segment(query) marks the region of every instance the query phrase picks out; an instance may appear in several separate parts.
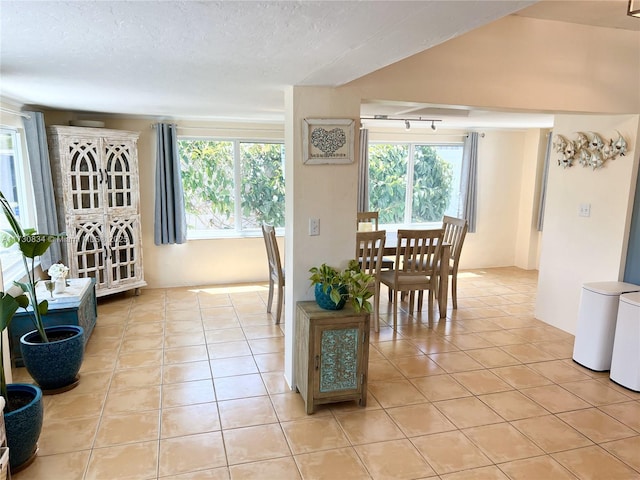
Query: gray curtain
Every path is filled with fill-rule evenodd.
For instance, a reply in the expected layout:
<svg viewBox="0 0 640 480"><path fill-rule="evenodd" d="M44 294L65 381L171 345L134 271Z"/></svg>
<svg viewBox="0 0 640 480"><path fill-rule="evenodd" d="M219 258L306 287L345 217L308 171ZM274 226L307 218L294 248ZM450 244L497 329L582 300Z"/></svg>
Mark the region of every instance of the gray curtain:
<svg viewBox="0 0 640 480"><path fill-rule="evenodd" d="M468 232L473 234L476 230L477 204L477 180L478 148L478 140L479 136L477 132L470 132L467 136L464 143L462 171L462 186L461 190L463 198L463 218L467 219L468 223Z"/></svg>
<svg viewBox="0 0 640 480"><path fill-rule="evenodd" d="M357 204L358 212L364 212L369 211L369 181L368 177L369 171L368 146L368 129L361 129L359 139L359 153L358 176L358 193Z"/></svg>
<svg viewBox="0 0 640 480"><path fill-rule="evenodd" d="M186 220L184 204L184 197L181 179L180 162L177 145L177 126L173 124L155 124L157 135L155 211L154 240L156 245L169 244L180 244L186 242Z"/></svg>
<svg viewBox="0 0 640 480"><path fill-rule="evenodd" d="M547 184L549 165L552 143L552 130L548 134L546 150L544 164L540 195L538 208L537 223L537 230L542 232L543 228L544 218L544 214L546 199L546 194Z"/></svg>
<svg viewBox="0 0 640 480"><path fill-rule="evenodd" d="M37 232L41 234L58 234L59 231L51 170L43 112L25 111L27 117L23 118L29 163L34 193L36 213L36 224ZM53 263L56 263L62 259L60 242L54 242L47 251L40 257L41 267L45 272Z"/></svg>

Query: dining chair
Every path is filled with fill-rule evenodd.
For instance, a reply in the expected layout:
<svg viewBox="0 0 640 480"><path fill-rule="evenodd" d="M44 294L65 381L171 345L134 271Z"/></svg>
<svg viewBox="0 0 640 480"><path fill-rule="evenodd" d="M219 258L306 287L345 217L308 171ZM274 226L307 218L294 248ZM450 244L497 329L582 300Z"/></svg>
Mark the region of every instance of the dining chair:
<svg viewBox="0 0 640 480"><path fill-rule="evenodd" d="M267 253L269 272L269 293L267 305L267 313L271 312L275 287L277 286L277 303L276 324L280 324L284 299L285 276L281 264L280 256L276 240L275 229L272 225L262 224L262 230Z"/></svg>
<svg viewBox="0 0 640 480"><path fill-rule="evenodd" d="M375 211L367 211L365 212L357 212L357 223L356 221L357 230L360 231L361 225L363 223L371 223L373 231L378 231L379 225L379 212ZM394 260L384 257L382 259L382 264L381 268L384 270L388 270L393 269L394 265Z"/></svg>
<svg viewBox="0 0 640 480"><path fill-rule="evenodd" d="M430 316L433 309L433 298L438 286L437 279L439 270L438 261L443 240L444 229L414 230L404 230L400 229L397 233L397 246L395 263L396 269L381 272L380 281L393 291L392 298L394 313L393 317L394 327L396 329L399 304L398 293L407 291L411 294L417 291L429 290L429 296L428 303ZM409 311L413 311L413 301L410 301Z"/></svg>
<svg viewBox="0 0 640 480"><path fill-rule="evenodd" d="M379 316L380 294L380 276L382 272L381 268L383 259L383 254L386 235L386 230L381 230L370 232L356 232L356 258L360 259L361 271L374 277L374 279L369 287L373 292L373 320L375 332L379 332Z"/></svg>
<svg viewBox="0 0 640 480"><path fill-rule="evenodd" d="M453 309L457 309L457 277L460 255L468 227L468 223L466 219L457 218L448 216L443 216L443 223L444 234L443 241L451 245L451 252L449 262L449 274L451 277L451 288Z"/></svg>

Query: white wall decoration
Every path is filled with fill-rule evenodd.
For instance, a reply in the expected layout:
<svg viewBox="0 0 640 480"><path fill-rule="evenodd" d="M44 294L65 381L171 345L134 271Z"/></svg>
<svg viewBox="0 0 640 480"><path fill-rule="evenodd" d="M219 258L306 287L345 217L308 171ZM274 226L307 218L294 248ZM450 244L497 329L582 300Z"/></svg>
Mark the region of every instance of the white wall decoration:
<svg viewBox="0 0 640 480"><path fill-rule="evenodd" d="M595 170L602 167L607 160L612 160L619 156L624 156L627 151L627 143L619 132L617 140L610 139L606 143L599 134L591 132L587 134L578 131L576 140L569 140L561 135L556 135L553 145L555 152L559 154L558 164L564 168L573 166L573 161L577 159L583 167L591 167Z"/></svg>
<svg viewBox="0 0 640 480"><path fill-rule="evenodd" d="M354 148L354 120L348 119L305 119L303 126L303 145L304 151L303 160L305 164L349 164L353 162L354 158L353 154Z"/></svg>

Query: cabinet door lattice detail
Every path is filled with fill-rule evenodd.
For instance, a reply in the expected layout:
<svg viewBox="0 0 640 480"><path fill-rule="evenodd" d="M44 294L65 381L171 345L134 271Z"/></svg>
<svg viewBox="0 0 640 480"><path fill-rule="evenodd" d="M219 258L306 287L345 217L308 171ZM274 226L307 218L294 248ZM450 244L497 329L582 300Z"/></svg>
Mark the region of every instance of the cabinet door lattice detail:
<svg viewBox="0 0 640 480"><path fill-rule="evenodd" d="M147 285L144 281L139 208L139 192L137 145L138 133L98 128L51 126L48 130L49 144L60 231L66 231L68 236L64 261L68 262L71 277L90 277L95 279L97 296L138 288Z"/></svg>
<svg viewBox="0 0 640 480"><path fill-rule="evenodd" d="M357 388L358 360L358 337L359 329L355 328L350 329L334 330L323 330L321 333L321 345L322 357L320 363L320 392L355 389Z"/></svg>

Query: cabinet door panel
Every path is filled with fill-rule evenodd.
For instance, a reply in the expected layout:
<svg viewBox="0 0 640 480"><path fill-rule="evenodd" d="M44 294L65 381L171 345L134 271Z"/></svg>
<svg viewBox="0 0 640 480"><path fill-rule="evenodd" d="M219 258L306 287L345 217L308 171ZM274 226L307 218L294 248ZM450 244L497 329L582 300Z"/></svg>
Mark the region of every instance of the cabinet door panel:
<svg viewBox="0 0 640 480"><path fill-rule="evenodd" d="M121 140L103 139L103 148L106 176L106 186L107 204L109 209L117 209L120 214L127 212L134 213L137 209L137 166L134 157L135 144L129 140Z"/></svg>
<svg viewBox="0 0 640 480"><path fill-rule="evenodd" d="M361 329L356 323L337 328L316 327L315 338L318 343L316 352L320 352L317 361L316 377L314 381L318 397L340 394L356 393L360 390L361 378L360 358L362 347L362 336Z"/></svg>
<svg viewBox="0 0 640 480"><path fill-rule="evenodd" d="M105 287L108 283L108 273L106 269L107 264L105 239L107 238L104 226L104 216L101 215L93 218L89 217L79 217L71 219L74 237L72 239L75 243L75 251L70 259L71 264L71 268L77 278L95 278L97 286Z"/></svg>
<svg viewBox="0 0 640 480"><path fill-rule="evenodd" d="M138 215L130 218L116 218L110 217L108 222L110 243L109 246L109 268L111 283L114 286L129 282L141 280L141 271L142 259L138 258L140 254L139 242L140 228Z"/></svg>
<svg viewBox="0 0 640 480"><path fill-rule="evenodd" d="M102 181L104 180L99 152L98 139L82 138L69 138L66 144L65 156L68 167L68 188L66 194L66 207L74 212L97 213L103 211Z"/></svg>

